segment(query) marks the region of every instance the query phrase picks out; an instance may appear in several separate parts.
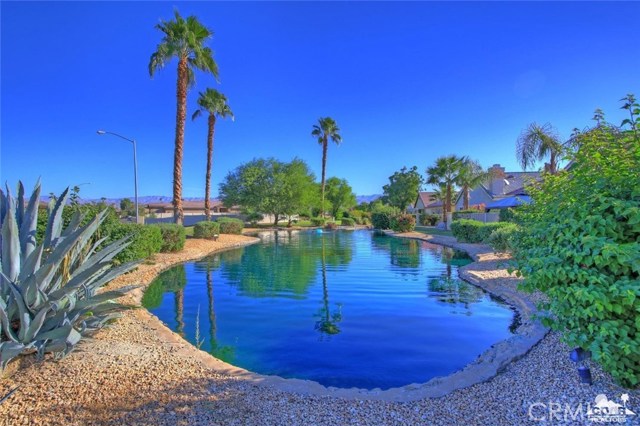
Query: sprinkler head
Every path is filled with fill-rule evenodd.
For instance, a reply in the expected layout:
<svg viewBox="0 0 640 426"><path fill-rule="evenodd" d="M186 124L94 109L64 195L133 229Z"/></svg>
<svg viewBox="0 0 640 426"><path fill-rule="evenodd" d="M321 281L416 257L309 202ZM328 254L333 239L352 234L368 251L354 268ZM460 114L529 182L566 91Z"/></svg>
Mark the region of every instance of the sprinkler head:
<svg viewBox="0 0 640 426"><path fill-rule="evenodd" d="M578 368L578 372L581 382L590 385L592 384L592 378L591 373L589 368L584 366L579 366Z"/></svg>

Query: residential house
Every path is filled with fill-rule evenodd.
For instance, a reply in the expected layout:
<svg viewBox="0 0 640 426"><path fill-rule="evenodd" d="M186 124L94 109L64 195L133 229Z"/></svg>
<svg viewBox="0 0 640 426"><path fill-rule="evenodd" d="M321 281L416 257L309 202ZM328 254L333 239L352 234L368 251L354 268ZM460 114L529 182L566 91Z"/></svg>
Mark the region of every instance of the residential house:
<svg viewBox="0 0 640 426"><path fill-rule="evenodd" d="M418 220L419 215L426 214L432 215L433 214L442 214L443 202L434 200L435 192L419 192L416 200L409 213L416 215Z"/></svg>
<svg viewBox="0 0 640 426"><path fill-rule="evenodd" d="M145 205L147 215L152 215L158 218L166 218L173 217L173 204L169 202L167 203L153 203ZM183 201L183 212L184 216L201 216L205 214L204 204L204 200L199 201ZM239 214L239 209L234 207L230 208L225 207L220 200L211 200L210 205L211 214Z"/></svg>
<svg viewBox="0 0 640 426"><path fill-rule="evenodd" d="M490 169L493 173L494 178L485 184L481 184L470 190L469 208L484 212L484 208L486 204L511 196L526 194L526 188L527 184L535 181L540 178L540 172L508 172L498 164L494 164ZM463 193L460 191L455 200L455 210L462 210L464 205Z"/></svg>

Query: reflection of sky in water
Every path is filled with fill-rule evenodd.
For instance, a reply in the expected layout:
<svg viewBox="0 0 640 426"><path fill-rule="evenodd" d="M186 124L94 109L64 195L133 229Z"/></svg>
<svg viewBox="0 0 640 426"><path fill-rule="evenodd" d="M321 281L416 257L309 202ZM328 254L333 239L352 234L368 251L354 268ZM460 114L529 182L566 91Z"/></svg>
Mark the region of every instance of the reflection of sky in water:
<svg viewBox="0 0 640 426"><path fill-rule="evenodd" d="M202 348L231 363L259 373L315 380L326 385L344 387L387 388L428 381L432 377L449 374L463 367L494 343L508 337L513 314L511 310L488 297L483 291L458 279L457 268L471 261L448 248L419 241L372 235L369 231L315 233L303 231L261 234L262 243L222 253L166 271L147 291L143 303L164 322L194 342L197 316Z"/></svg>

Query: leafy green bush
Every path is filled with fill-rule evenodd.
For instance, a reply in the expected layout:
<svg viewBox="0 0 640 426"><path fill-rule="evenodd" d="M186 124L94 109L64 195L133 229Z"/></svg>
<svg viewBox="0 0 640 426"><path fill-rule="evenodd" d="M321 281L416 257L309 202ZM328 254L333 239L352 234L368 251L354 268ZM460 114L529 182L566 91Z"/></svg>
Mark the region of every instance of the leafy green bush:
<svg viewBox="0 0 640 426"><path fill-rule="evenodd" d="M394 216L391 220L391 229L397 232L412 232L415 228L415 216L408 214L401 214L403 215Z"/></svg>
<svg viewBox="0 0 640 426"><path fill-rule="evenodd" d="M325 218L319 217L314 217L310 219L313 226L324 226L326 221Z"/></svg>
<svg viewBox="0 0 640 426"><path fill-rule="evenodd" d="M539 187L529 190L533 201L530 205L520 206L516 212L516 219L521 226L514 244L514 257L517 270L525 278L523 288L531 291L538 290L547 295L549 300L540 307L551 314L543 321L554 329L563 331L563 340L573 347L577 346L591 351L594 360L618 382L625 386L637 386L640 382L640 186L637 181L640 174L640 138L637 130L624 132L602 125L575 137L579 149L574 155L571 169L554 175L546 174ZM640 113L637 103L632 102L629 95L625 107L630 109L632 117Z"/></svg>
<svg viewBox="0 0 640 426"><path fill-rule="evenodd" d="M513 222L515 221L514 214L514 209L510 208L506 208L504 209L500 209L499 214L499 221L502 222Z"/></svg>
<svg viewBox="0 0 640 426"><path fill-rule="evenodd" d="M84 226L82 213L76 209L67 227L63 227L63 207L68 199L69 189L65 190L57 203L52 203L48 213L49 220L38 241L34 237L37 231L39 211L38 207L41 187L37 184L27 204L21 202L24 196L24 189L21 182L17 193L20 203L0 190L0 226L3 235L0 241L2 283L0 291L0 370L4 369L11 360L23 354L35 353L41 360L47 352L61 356L68 354L82 338L98 330L118 316L118 312L128 307L113 302L135 287L126 287L97 294L98 290L111 280L136 267L137 261L112 268L111 258L127 246L126 239L114 242L101 250L94 247L94 235L106 219L109 212L104 210L90 218Z"/></svg>
<svg viewBox="0 0 640 426"><path fill-rule="evenodd" d="M183 250L186 239L186 233L183 225L163 223L151 226L157 226L161 232L163 243L159 252L175 252Z"/></svg>
<svg viewBox="0 0 640 426"><path fill-rule="evenodd" d="M453 235L459 242L476 243L480 243L482 240L480 236L480 229L483 223L475 220L463 219L452 221L451 228Z"/></svg>
<svg viewBox="0 0 640 426"><path fill-rule="evenodd" d="M355 221L353 218L347 217L343 217L341 221L341 225L346 226L353 226L355 225Z"/></svg>
<svg viewBox="0 0 640 426"><path fill-rule="evenodd" d="M420 217L421 225L426 226L435 226L438 222L440 220L440 216L438 215L426 214L421 214Z"/></svg>
<svg viewBox="0 0 640 426"><path fill-rule="evenodd" d="M504 227L508 227L511 224L502 222L484 223L479 221L466 219L458 219L460 220L453 221L451 225L451 229L454 236L459 242L474 243L487 243L491 234L496 230Z"/></svg>
<svg viewBox="0 0 640 426"><path fill-rule="evenodd" d="M110 235L110 239L114 241L129 235L131 236L131 244L119 253L114 259L115 263L122 263L145 259L154 254L159 252L163 245L162 233L159 227L155 226L128 223L126 224L120 224L113 229Z"/></svg>
<svg viewBox="0 0 640 426"><path fill-rule="evenodd" d="M517 231L518 227L516 224L509 223L509 224L499 228L495 229L489 236L485 242L489 244L496 252L511 252L513 247L513 240Z"/></svg>
<svg viewBox="0 0 640 426"><path fill-rule="evenodd" d="M86 225L98 214L104 210L106 210L105 216L98 229L92 237L92 241L94 242L101 238L105 237L108 239L100 246L102 247L117 239L111 236L112 231L121 224L117 212L113 207L98 203L99 204L85 204L72 206L68 205L64 206L61 213L62 223L64 227L68 227L75 212L79 212L86 215L80 225ZM38 215L36 231L36 239L39 243L43 240L49 217L49 211L45 208L38 209Z"/></svg>
<svg viewBox="0 0 640 426"><path fill-rule="evenodd" d="M195 238L209 239L216 238L220 233L220 224L217 222L202 221L195 224L193 234Z"/></svg>
<svg viewBox="0 0 640 426"><path fill-rule="evenodd" d="M391 213L385 212L374 212L371 217L371 221L374 228L382 230L389 229L391 228L391 220L393 216Z"/></svg>
<svg viewBox="0 0 640 426"><path fill-rule="evenodd" d="M241 234L244 227L244 223L242 220L234 218L227 218L223 217L216 220L216 221L220 226L220 233L225 234Z"/></svg>

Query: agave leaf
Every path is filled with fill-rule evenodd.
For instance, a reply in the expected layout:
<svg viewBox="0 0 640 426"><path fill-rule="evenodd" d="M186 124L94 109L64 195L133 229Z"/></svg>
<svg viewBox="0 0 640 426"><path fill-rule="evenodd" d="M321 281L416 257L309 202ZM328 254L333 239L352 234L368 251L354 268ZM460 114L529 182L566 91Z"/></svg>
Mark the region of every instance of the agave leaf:
<svg viewBox="0 0 640 426"><path fill-rule="evenodd" d="M18 182L18 187L16 203L16 220L18 229L20 229L23 221L24 213L24 187L21 181Z"/></svg>
<svg viewBox="0 0 640 426"><path fill-rule="evenodd" d="M69 345L76 345L81 338L81 335L76 331L70 323L67 324L53 330L42 332L35 335L34 340L61 340L65 341Z"/></svg>
<svg viewBox="0 0 640 426"><path fill-rule="evenodd" d="M0 369L4 370L9 362L14 358L20 355L27 348L24 344L16 342L10 341L5 341L0 344Z"/></svg>
<svg viewBox="0 0 640 426"><path fill-rule="evenodd" d="M19 226L21 245L21 249L23 258L28 258L31 253L36 247L36 234L39 200L41 189L40 179L38 179Z"/></svg>
<svg viewBox="0 0 640 426"><path fill-rule="evenodd" d="M88 268L92 267L95 263L99 262L103 263L111 261L113 258L125 248L132 243L127 241L131 238L131 236L127 236L111 243L106 247L94 254L87 258L83 264L77 268L75 272L73 272L77 274Z"/></svg>
<svg viewBox="0 0 640 426"><path fill-rule="evenodd" d="M100 245L107 240L107 237L102 237L95 242L91 248L88 253L88 257L89 257L96 253Z"/></svg>
<svg viewBox="0 0 640 426"><path fill-rule="evenodd" d="M77 243L93 233L99 224L99 215L94 220L84 227L77 230L62 240L56 246L53 252L46 258L45 264L50 264L55 265L56 270L75 245Z"/></svg>
<svg viewBox="0 0 640 426"><path fill-rule="evenodd" d="M3 224L6 213L7 215L8 209L8 201L3 190L0 187L0 226Z"/></svg>
<svg viewBox="0 0 640 426"><path fill-rule="evenodd" d="M67 201L69 190L68 186L55 203L51 203L50 206L49 217L44 239L44 245L48 247L59 237L61 232L63 223L62 216L63 208Z"/></svg>
<svg viewBox="0 0 640 426"><path fill-rule="evenodd" d="M106 272L97 279L93 280L89 283L87 285L91 291L99 288L106 283L123 274L133 269L139 265L140 261L133 261L118 266L113 268Z"/></svg>
<svg viewBox="0 0 640 426"><path fill-rule="evenodd" d="M22 292L14 283L10 283L10 288L17 306L20 322L20 327L18 331L18 341L25 342L24 338L27 330L31 322L31 318L30 313L27 307L26 307Z"/></svg>
<svg viewBox="0 0 640 426"><path fill-rule="evenodd" d="M77 230L80 226L83 220L85 219L86 215L80 211L76 211L72 216L70 222L65 229L61 232L60 236L63 237L69 236L73 232Z"/></svg>
<svg viewBox="0 0 640 426"><path fill-rule="evenodd" d="M89 282L92 277L97 276L109 269L112 266L109 264L96 264L91 268L87 269L80 273L73 276L61 289L57 290L50 295L54 298L61 297L61 294L66 294L73 290L74 291L86 283Z"/></svg>
<svg viewBox="0 0 640 426"><path fill-rule="evenodd" d="M41 244L27 256L23 263L21 267L20 275L18 277L18 281L21 282L25 280L29 276L36 273L40 268L40 264L42 257L44 246Z"/></svg>
<svg viewBox="0 0 640 426"><path fill-rule="evenodd" d="M20 273L20 246L18 230L15 217L15 207L12 205L7 213L1 230L2 236L2 248L1 252L2 264L2 271L7 278L11 281L15 281Z"/></svg>
<svg viewBox="0 0 640 426"><path fill-rule="evenodd" d="M11 328L9 319L7 313L4 308L0 307L0 321L2 332L6 335L8 339L14 342L18 342L18 336L16 336Z"/></svg>
<svg viewBox="0 0 640 426"><path fill-rule="evenodd" d="M87 299L80 300L76 305L75 309L81 309L90 308L109 301L119 298L123 296L128 292L136 288L138 288L141 286L127 286L120 289L104 292Z"/></svg>
<svg viewBox="0 0 640 426"><path fill-rule="evenodd" d="M46 307L41 309L35 317L31 323L25 335L23 342L28 342L32 341L33 337L39 332L43 324L46 317L50 310L50 307Z"/></svg>

